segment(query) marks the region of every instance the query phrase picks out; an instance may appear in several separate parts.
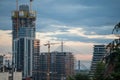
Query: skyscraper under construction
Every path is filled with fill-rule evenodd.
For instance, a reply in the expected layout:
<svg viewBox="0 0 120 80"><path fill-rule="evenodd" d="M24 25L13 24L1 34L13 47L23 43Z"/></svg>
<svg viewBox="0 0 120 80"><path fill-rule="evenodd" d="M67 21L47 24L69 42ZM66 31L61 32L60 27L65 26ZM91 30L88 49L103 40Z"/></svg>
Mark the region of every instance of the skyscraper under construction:
<svg viewBox="0 0 120 80"><path fill-rule="evenodd" d="M13 37L12 42L13 47L12 45L13 59L14 67L15 67L17 71L22 71L23 75L23 78L27 78L32 76L32 60L33 62L32 58L33 60L32 56L34 51L33 52L34 48L35 32L35 24L36 16L36 12L31 10L31 5L29 10L29 6L27 5L21 5L20 5L18 10L18 8L14 11L12 13L12 39ZM29 0L31 1L33 0ZM18 7L18 4L17 5Z"/></svg>
<svg viewBox="0 0 120 80"><path fill-rule="evenodd" d="M72 53L70 52L50 52L49 54L50 54L49 58L49 62L50 62L48 67L48 54L49 53L40 53L39 64L39 75L38 79L35 80L48 80L47 77L48 79L48 72L49 74L49 80L66 80L67 77L69 76L73 76L74 74L74 57ZM48 71L49 68L49 73Z"/></svg>

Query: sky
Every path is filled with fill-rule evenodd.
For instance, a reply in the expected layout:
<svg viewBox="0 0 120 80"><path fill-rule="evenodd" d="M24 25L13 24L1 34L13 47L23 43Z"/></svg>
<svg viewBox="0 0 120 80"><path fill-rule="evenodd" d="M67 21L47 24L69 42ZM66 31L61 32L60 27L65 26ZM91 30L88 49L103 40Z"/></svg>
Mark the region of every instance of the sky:
<svg viewBox="0 0 120 80"><path fill-rule="evenodd" d="M32 10L33 10L37 11L36 30L36 38L41 40L41 47L43 51L47 51L46 47L42 47L42 45L49 41L52 43L56 42L59 43L63 40L65 45L71 48L70 49L71 51L72 49L74 53L76 58L79 59L88 61L91 60L93 51L93 46L99 44L107 44L117 37L111 34L114 27L120 20L120 8L119 3L120 5L120 0L33 0L32 6ZM11 43L12 41L11 36L12 38L11 32L12 34L12 25L11 14L16 8L16 0L0 0L0 53L3 54L1 53L11 52L11 48L12 44ZM29 4L29 0L17 0L19 1L19 5L24 4ZM58 46L61 46L59 45L54 45L52 46L51 47L51 51L56 49L55 48Z"/></svg>

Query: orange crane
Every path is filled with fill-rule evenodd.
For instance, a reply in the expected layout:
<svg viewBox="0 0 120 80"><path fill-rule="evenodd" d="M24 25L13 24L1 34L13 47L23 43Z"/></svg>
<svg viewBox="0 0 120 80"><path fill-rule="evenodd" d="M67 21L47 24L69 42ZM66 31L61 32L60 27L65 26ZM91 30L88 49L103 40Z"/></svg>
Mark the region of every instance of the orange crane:
<svg viewBox="0 0 120 80"><path fill-rule="evenodd" d="M16 35L18 38L18 33L19 21L18 17L19 17L18 4L18 0L16 0L16 15L17 13L16 20Z"/></svg>
<svg viewBox="0 0 120 80"><path fill-rule="evenodd" d="M58 43L50 43L50 42L49 40L47 44L44 44L44 46L48 46L48 51L47 60L48 58L47 63L47 67L48 65L47 70L47 80L50 80L50 45L60 44Z"/></svg>

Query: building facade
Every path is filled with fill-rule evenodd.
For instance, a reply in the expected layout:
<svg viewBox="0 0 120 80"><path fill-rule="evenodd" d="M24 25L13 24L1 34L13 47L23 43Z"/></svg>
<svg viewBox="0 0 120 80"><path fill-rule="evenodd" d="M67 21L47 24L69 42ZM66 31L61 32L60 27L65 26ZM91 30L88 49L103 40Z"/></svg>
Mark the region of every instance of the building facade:
<svg viewBox="0 0 120 80"><path fill-rule="evenodd" d="M40 56L40 72L39 70L40 75L39 80L47 80L48 76L47 77L48 72L48 68L49 70L49 80L66 80L67 77L73 75L74 73L74 58L72 53L68 52L51 52L50 54L50 58L49 58L48 57L48 53L41 53ZM48 62L49 62L50 62L49 67L48 66ZM48 61L49 60L48 59L50 60Z"/></svg>
<svg viewBox="0 0 120 80"><path fill-rule="evenodd" d="M11 77L12 74L8 72L0 72L0 80L18 80L22 80L22 72L14 72L13 75L14 76L13 79L11 78L12 76Z"/></svg>
<svg viewBox="0 0 120 80"><path fill-rule="evenodd" d="M32 76L32 58L33 60L32 56L34 52L34 47L35 31L35 24L36 16L36 12L34 11L29 10L29 6L27 5L20 5L19 8L19 10L16 10L12 12L12 36L13 34L12 39L13 37L12 42L13 47L12 45L13 59L14 67L15 67L17 71L22 71L23 75L22 73L23 78L30 77Z"/></svg>
<svg viewBox="0 0 120 80"><path fill-rule="evenodd" d="M4 56L0 55L0 68L3 66Z"/></svg>
<svg viewBox="0 0 120 80"><path fill-rule="evenodd" d="M1 72L5 71L3 70L4 64L4 56L2 55L0 55L0 72Z"/></svg>
<svg viewBox="0 0 120 80"><path fill-rule="evenodd" d="M105 49L105 45L94 45L94 48L92 60L91 67L89 75L91 77L93 77L95 72L97 63L102 60L105 54L106 50Z"/></svg>
<svg viewBox="0 0 120 80"><path fill-rule="evenodd" d="M39 69L40 63L39 64L40 56L40 40L35 39L34 42L34 47L33 60L33 69L32 73L33 77L32 76L33 80L39 80L39 71L40 67Z"/></svg>

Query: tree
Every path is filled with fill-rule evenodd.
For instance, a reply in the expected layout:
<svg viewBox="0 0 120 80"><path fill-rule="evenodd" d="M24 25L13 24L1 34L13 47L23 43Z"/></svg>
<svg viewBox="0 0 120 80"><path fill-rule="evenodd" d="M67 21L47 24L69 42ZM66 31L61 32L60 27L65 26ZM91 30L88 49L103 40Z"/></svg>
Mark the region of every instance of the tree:
<svg viewBox="0 0 120 80"><path fill-rule="evenodd" d="M69 80L90 80L88 75L86 74L79 74L81 73L77 74L71 77L70 76L66 79Z"/></svg>
<svg viewBox="0 0 120 80"><path fill-rule="evenodd" d="M96 68L94 76L94 80L103 80L103 74L105 67L105 63L102 62L98 62Z"/></svg>
<svg viewBox="0 0 120 80"><path fill-rule="evenodd" d="M112 63L114 64L114 68L112 72L113 73L108 74L110 75L106 77L108 78L105 78L105 80L120 80L120 47L119 49L120 45L120 44L118 44L113 51L112 56L113 57L109 63L109 64Z"/></svg>
<svg viewBox="0 0 120 80"><path fill-rule="evenodd" d="M67 76L67 80L74 80L74 77L69 76L68 78Z"/></svg>

